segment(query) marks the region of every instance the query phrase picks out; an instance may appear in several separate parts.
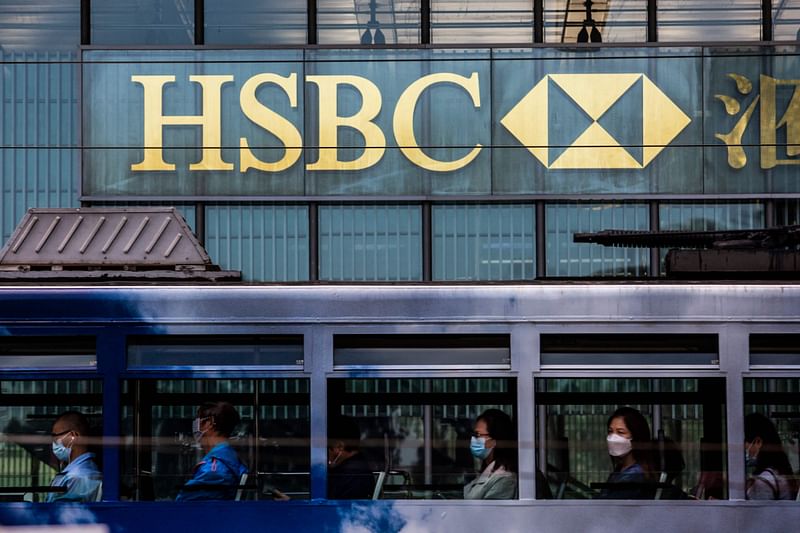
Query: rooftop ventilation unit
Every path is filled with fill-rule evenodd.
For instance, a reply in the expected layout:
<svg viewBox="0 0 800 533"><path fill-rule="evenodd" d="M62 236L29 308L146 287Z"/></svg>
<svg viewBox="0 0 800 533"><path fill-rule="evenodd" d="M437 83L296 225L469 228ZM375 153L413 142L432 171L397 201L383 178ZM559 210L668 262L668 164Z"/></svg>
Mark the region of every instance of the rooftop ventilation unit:
<svg viewBox="0 0 800 533"><path fill-rule="evenodd" d="M242 275L236 271L222 271L214 265L180 213L173 207L135 208L29 209L0 253L0 279L27 280L101 279L106 280L184 280L239 281Z"/></svg>

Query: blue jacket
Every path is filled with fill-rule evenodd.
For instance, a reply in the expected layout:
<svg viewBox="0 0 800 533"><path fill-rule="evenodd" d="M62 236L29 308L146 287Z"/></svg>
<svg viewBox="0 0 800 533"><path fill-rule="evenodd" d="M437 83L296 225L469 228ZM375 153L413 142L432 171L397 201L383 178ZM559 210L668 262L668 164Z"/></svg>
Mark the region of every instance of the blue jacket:
<svg viewBox="0 0 800 533"><path fill-rule="evenodd" d="M620 471L611 473L606 483L618 484L617 486L603 489L599 497L601 499L652 499L654 496L654 490L644 485L647 481L643 468L637 463L635 463Z"/></svg>
<svg viewBox="0 0 800 533"><path fill-rule="evenodd" d="M84 453L71 462L60 472L54 477L51 483L51 487L66 487L68 491L61 493L48 493L46 502L89 502L96 501L100 493L102 485L102 475L95 463L93 453Z"/></svg>
<svg viewBox="0 0 800 533"><path fill-rule="evenodd" d="M177 496L176 501L205 500L234 500L241 476L249 471L240 461L235 451L228 442L223 442L211 449L193 469L193 477L186 483Z"/></svg>

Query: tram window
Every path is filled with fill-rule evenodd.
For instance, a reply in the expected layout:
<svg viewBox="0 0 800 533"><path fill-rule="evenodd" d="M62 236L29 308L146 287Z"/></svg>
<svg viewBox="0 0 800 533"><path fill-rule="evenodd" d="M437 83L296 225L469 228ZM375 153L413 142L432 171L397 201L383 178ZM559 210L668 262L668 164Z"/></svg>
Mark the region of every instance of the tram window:
<svg viewBox="0 0 800 533"><path fill-rule="evenodd" d="M540 429L538 436L538 466L545 474L554 498L571 499L603 498L616 499L679 499L691 496L701 499L726 497L725 384L722 378L548 378L536 380L537 425ZM636 409L642 416L627 412L622 420L628 433L618 429L618 421L611 424L615 432L631 439L632 454L607 440L610 417L622 406Z"/></svg>
<svg viewBox="0 0 800 533"><path fill-rule="evenodd" d="M95 369L97 364L95 341L95 337L85 336L59 337L61 336L43 337L11 336L9 337L0 337L0 369Z"/></svg>
<svg viewBox="0 0 800 533"><path fill-rule="evenodd" d="M542 334L541 339L541 365L548 367L569 367L578 365L584 367L619 367L623 366L640 367L645 365L662 367L667 366L675 367L718 366L719 362L717 335L695 334L583 334L566 335L560 334Z"/></svg>
<svg viewBox="0 0 800 533"><path fill-rule="evenodd" d="M335 335L334 340L334 365L338 368L359 367L424 368L452 368L456 366L466 366L470 368L499 369L510 369L510 339L508 335L481 335L477 334L457 335L432 335Z"/></svg>
<svg viewBox="0 0 800 533"><path fill-rule="evenodd" d="M175 499L183 486L192 476L192 470L204 454L193 437L193 422L201 405L207 402L227 402L234 406L241 420L228 439L239 459L249 471L240 500L273 499L274 495L284 494L293 499L306 499L310 493L310 458L309 435L310 416L308 379L295 378L270 379L152 379L130 380L123 382L123 411L122 428L125 439L121 495L122 499L167 501Z"/></svg>
<svg viewBox="0 0 800 533"><path fill-rule="evenodd" d="M515 421L516 385L515 380L504 378L365 378L361 379L332 379L328 381L329 401L329 420L334 421L346 417L356 423L360 432L360 449L374 476L379 498L390 499L464 498L464 485L476 477L480 462L473 458L470 451L470 442L476 418L488 408L500 409ZM518 446L514 437L507 446L514 449ZM335 434L336 428L329 427L329 433ZM334 470L329 468L329 478Z"/></svg>
<svg viewBox="0 0 800 533"><path fill-rule="evenodd" d="M242 336L220 335L198 336L164 335L154 336L130 337L128 348L128 367L137 369L175 367L249 367L260 366L273 368L282 367L293 369L302 368L303 362L303 336Z"/></svg>
<svg viewBox="0 0 800 533"><path fill-rule="evenodd" d="M792 499L797 495L789 492L795 491L800 483L800 376L791 378L748 378L744 380L745 424L745 442L743 446L746 454L756 460L747 469L751 477L750 481L744 480L747 498ZM774 430L771 436L757 434L769 432L762 429L749 428L750 425L759 426L750 419L752 412L766 417ZM758 494L758 488L753 488L755 478L765 469L770 469L766 486L776 489L765 494ZM751 446L748 451L747 441L749 432L762 438L761 446ZM771 477L772 471L781 478ZM770 452L762 455L762 450ZM788 466L784 461L788 458ZM779 483L771 485L775 480Z"/></svg>
<svg viewBox="0 0 800 533"><path fill-rule="evenodd" d="M52 426L59 415L68 411L77 411L85 416L90 426L87 443L89 452L95 453L95 460L102 471L99 437L102 433L102 382L98 380L1 380L0 385L0 432L3 436L0 446L0 501L46 501L58 493L51 490L50 485L58 471L58 462L52 452Z"/></svg>
<svg viewBox="0 0 800 533"><path fill-rule="evenodd" d="M750 336L750 366L800 366L800 334L755 334Z"/></svg>

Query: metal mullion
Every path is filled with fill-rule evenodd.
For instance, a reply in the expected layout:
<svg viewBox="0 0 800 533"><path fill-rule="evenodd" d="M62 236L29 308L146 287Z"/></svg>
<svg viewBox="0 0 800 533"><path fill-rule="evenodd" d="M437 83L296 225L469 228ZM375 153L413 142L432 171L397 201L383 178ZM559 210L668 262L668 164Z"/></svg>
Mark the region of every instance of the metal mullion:
<svg viewBox="0 0 800 533"><path fill-rule="evenodd" d="M544 42L544 7L543 9L544 0L534 0L533 5L533 17L534 25L533 29L534 33L534 43L540 43Z"/></svg>
<svg viewBox="0 0 800 533"><path fill-rule="evenodd" d="M761 4L762 18L762 30L761 41L771 41L774 39L773 32L772 7L772 0L762 0Z"/></svg>
<svg viewBox="0 0 800 533"><path fill-rule="evenodd" d="M318 44L317 15L317 0L307 0L307 44L312 45Z"/></svg>
<svg viewBox="0 0 800 533"><path fill-rule="evenodd" d="M657 31L657 0L647 0L647 42L658 42Z"/></svg>
<svg viewBox="0 0 800 533"><path fill-rule="evenodd" d="M80 9L80 45L87 45L91 44L91 0L81 0Z"/></svg>
<svg viewBox="0 0 800 533"><path fill-rule="evenodd" d="M535 254L536 261L535 268L534 277L540 279L546 277L546 241L545 206L544 201L535 201L535 219L534 232Z"/></svg>
<svg viewBox="0 0 800 533"><path fill-rule="evenodd" d="M194 0L194 43L197 47L205 44L204 39L204 6L205 0Z"/></svg>
<svg viewBox="0 0 800 533"><path fill-rule="evenodd" d="M421 0L420 4L420 44L427 45L431 43L431 9L430 4L431 0Z"/></svg>
<svg viewBox="0 0 800 533"><path fill-rule="evenodd" d="M432 207L431 202L424 202L422 206L422 252L423 274L423 281L432 281L432 275Z"/></svg>

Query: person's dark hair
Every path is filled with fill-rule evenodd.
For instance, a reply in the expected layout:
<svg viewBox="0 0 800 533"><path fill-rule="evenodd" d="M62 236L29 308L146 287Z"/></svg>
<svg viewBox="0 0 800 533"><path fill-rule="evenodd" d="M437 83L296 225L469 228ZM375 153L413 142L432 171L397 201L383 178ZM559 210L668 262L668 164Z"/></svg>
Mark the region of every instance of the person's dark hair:
<svg viewBox="0 0 800 533"><path fill-rule="evenodd" d="M234 406L227 402L221 401L217 402L207 402L201 405L198 411L199 418L210 418L217 433L225 437L230 437L240 421L240 417Z"/></svg>
<svg viewBox="0 0 800 533"><path fill-rule="evenodd" d="M488 409L478 416L477 420L485 422L489 436L496 442L493 454L493 459L495 463L495 469L501 466L507 471L512 472L518 472L518 460L516 428L511 418L503 411L496 409Z"/></svg>
<svg viewBox="0 0 800 533"><path fill-rule="evenodd" d="M757 475L769 468L786 477L793 492L797 491L797 483L793 476L793 471L776 428L770 419L759 413L751 413L745 416L745 441L750 444L759 436L763 442L757 456L754 474Z"/></svg>
<svg viewBox="0 0 800 533"><path fill-rule="evenodd" d="M82 436L89 436L90 432L90 427L87 418L81 413L77 411L66 411L57 417L53 424L61 421L72 431L74 431Z"/></svg>
<svg viewBox="0 0 800 533"><path fill-rule="evenodd" d="M328 421L328 432L329 446L333 446L337 442L342 442L345 450L349 452L358 450L360 446L361 431L357 423L353 418L345 416L337 416Z"/></svg>
<svg viewBox="0 0 800 533"><path fill-rule="evenodd" d="M653 447L649 424L643 415L637 410L628 406L618 408L608 419L607 426L610 426L612 421L616 418L622 418L628 430L631 434L632 453L634 458L644 471L646 476L652 475L654 468L654 462L652 457Z"/></svg>

